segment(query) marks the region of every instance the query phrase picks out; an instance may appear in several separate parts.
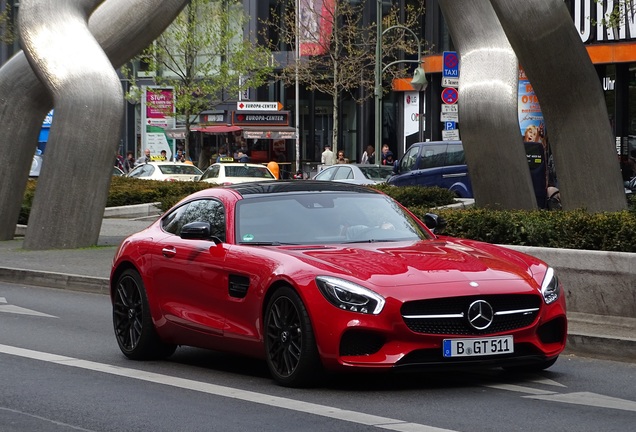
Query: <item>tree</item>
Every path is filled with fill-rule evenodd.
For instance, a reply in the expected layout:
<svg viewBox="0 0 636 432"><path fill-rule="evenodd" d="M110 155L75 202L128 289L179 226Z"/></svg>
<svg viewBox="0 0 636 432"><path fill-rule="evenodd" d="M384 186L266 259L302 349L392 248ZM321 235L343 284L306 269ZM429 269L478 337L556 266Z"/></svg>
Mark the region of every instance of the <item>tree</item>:
<svg viewBox="0 0 636 432"><path fill-rule="evenodd" d="M10 5L5 4L2 10L0 10L0 44L12 44L15 39L15 33L11 17L10 9Z"/></svg>
<svg viewBox="0 0 636 432"><path fill-rule="evenodd" d="M271 74L270 59L271 55L266 47L253 44L248 38L244 38L244 25L247 21L241 0L192 0L175 21L160 37L139 56L149 72L155 72L155 81L157 85L174 87L176 115L184 119L186 128L185 151L189 155L189 135L192 125L200 113L230 100L236 100L239 93L245 89L261 86ZM199 158L199 166L206 166L207 159ZM130 72L126 71L127 76L131 76Z"/></svg>
<svg viewBox="0 0 636 432"><path fill-rule="evenodd" d="M633 19L636 15L636 5L634 4L634 0L617 0L616 2L612 2L613 4L611 11L604 16L598 19L604 26L615 29L620 27L625 26L627 17ZM596 3L606 4L606 0L595 0Z"/></svg>
<svg viewBox="0 0 636 432"><path fill-rule="evenodd" d="M266 24L270 34L278 34L282 45L295 48L298 35L300 58L295 58L284 67L278 76L287 84L293 83L296 78L310 91L317 91L332 97L333 127L332 143L333 151L337 153L339 130L339 108L341 98L346 96L360 104L374 96L375 79L374 70L375 63L376 23L365 24L363 20L366 4L364 0L353 2L346 0L325 0L318 2L307 0L299 0L298 32L296 32L296 14L294 1L279 0L278 10ZM382 58L394 60L417 53L417 47L406 29L398 28L382 37ZM382 28L399 24L418 33L420 20L424 10L424 1L416 0L402 11L396 5L383 17ZM406 77L410 70L403 64L398 64L386 69L386 78ZM317 5L321 6L320 10L314 9Z"/></svg>

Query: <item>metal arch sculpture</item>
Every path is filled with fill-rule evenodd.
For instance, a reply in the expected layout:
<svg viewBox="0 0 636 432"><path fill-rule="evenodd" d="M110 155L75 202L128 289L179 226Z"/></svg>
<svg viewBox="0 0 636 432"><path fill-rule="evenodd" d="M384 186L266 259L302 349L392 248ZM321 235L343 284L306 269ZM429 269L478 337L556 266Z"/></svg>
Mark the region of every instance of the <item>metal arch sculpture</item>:
<svg viewBox="0 0 636 432"><path fill-rule="evenodd" d="M41 174L23 247L33 249L74 248L94 245L97 241L108 191L121 122L123 106L119 79L113 80L114 68L120 67L158 36L173 20L189 0L135 0L49 1L23 0L21 4L20 27L29 60L23 51L18 53L0 69L0 121L7 126L0 129L0 162L5 180L0 183L0 241L13 238L41 123L49 109L55 105L57 122L51 131L46 164ZM44 42L53 44L63 27L72 29L77 40L64 45L39 46L41 35L50 38ZM70 46L78 41L83 47L81 52L70 52ZM99 61L99 67L85 63L88 59ZM107 94L102 94L105 88L97 86L96 81L109 88ZM83 65L91 73L86 74L79 65ZM92 136L88 134L81 128L91 130ZM95 127L96 119L103 123ZM60 78L60 71L68 74ZM85 169L90 165L96 169Z"/></svg>
<svg viewBox="0 0 636 432"><path fill-rule="evenodd" d="M559 185L564 209L584 208L591 212L623 210L627 207L604 98L597 75L573 24L563 0L530 0L523 2L511 0L438 0L461 58L462 72L459 86L463 138L477 204L481 206L496 206L504 208L528 208L517 201L526 199L532 190L516 116L517 104L517 76L513 54L519 59L539 99L550 136L550 142L559 176ZM490 136L494 133L498 143L493 143Z"/></svg>

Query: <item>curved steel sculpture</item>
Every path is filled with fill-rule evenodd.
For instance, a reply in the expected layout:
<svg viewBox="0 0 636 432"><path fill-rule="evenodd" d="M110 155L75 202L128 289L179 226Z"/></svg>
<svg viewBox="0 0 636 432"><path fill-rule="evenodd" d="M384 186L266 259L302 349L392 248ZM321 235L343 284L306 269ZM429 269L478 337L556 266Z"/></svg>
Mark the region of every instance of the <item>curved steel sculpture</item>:
<svg viewBox="0 0 636 432"><path fill-rule="evenodd" d="M88 123L70 124L66 127L52 128L50 140L58 143L47 148L47 162L52 153L57 153L62 163L56 170L64 172L60 175L43 168L25 241L25 247L36 249L84 247L95 244L99 234L117 140L85 142L86 131L79 142L67 140L74 135L72 129L89 128L96 121L92 117ZM0 240L13 239L30 166L42 120L54 103L53 97L31 68L24 53L20 52L0 69L0 119L7 127L0 129L0 162L7 180L0 183ZM91 15L88 28L113 64L104 69L111 75L114 67L120 67L158 36L172 21L189 0L107 0ZM71 157L83 147L92 145L109 154L98 161L88 156L101 166L94 171L85 169L89 162ZM86 2L74 2L79 11L72 15L81 22L75 24L76 28L84 28L90 4ZM60 26L68 24L52 19L58 15L60 2L39 2L40 4L51 3L54 10L46 19ZM119 130L121 118L117 118L115 123L110 125L111 130ZM83 166L75 172L70 169L73 161ZM38 27L39 22L32 22L21 32L28 32L31 25ZM29 1L22 1L21 16L26 15L25 5ZM82 208L82 203L94 200L95 204ZM60 108L56 102L56 123L60 123L58 115ZM57 28L48 28L53 39ZM68 95L71 99L77 92L72 88ZM91 90L97 94L101 90L96 87ZM76 110L79 105L75 104L68 109ZM36 46L33 55L40 57ZM92 98L91 107L98 100ZM101 2L91 2L93 7ZM55 163L47 163L52 169Z"/></svg>
<svg viewBox="0 0 636 432"><path fill-rule="evenodd" d="M463 139L477 205L481 206L492 205L510 209L529 207L520 202L528 199L530 181L517 120L517 74L513 67L513 54L519 59L540 101L558 173L563 209L585 208L589 211L615 211L627 208L606 108L599 80L587 53L576 32L564 2L560 0L530 0L523 2L507 0L438 0L459 53L462 67L459 91L461 103L460 112Z"/></svg>
<svg viewBox="0 0 636 432"><path fill-rule="evenodd" d="M518 98L517 93L518 65L517 58L500 24L489 0L474 0L463 2L452 0L439 0L440 7L445 17L461 60L461 78L459 84L462 138L474 194L480 207L499 207L530 210L538 209L526 157L519 132L519 121L517 115Z"/></svg>

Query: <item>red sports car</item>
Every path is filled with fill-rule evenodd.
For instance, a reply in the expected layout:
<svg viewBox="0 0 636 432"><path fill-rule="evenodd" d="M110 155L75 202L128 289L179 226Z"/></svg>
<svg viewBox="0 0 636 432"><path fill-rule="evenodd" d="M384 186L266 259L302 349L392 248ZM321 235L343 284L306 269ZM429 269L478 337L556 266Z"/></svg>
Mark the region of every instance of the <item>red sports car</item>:
<svg viewBox="0 0 636 432"><path fill-rule="evenodd" d="M387 195L363 186L310 180L252 183L206 189L185 198L150 227L124 240L115 256L111 276L111 292L115 336L123 353L132 360L169 357L180 344L265 358L274 380L285 386L301 386L313 383L321 371L372 370L413 367L488 366L522 370L541 370L551 366L565 347L567 328L565 297L553 269L534 257L486 243L435 235L433 231L440 220L427 215L429 227Z"/></svg>

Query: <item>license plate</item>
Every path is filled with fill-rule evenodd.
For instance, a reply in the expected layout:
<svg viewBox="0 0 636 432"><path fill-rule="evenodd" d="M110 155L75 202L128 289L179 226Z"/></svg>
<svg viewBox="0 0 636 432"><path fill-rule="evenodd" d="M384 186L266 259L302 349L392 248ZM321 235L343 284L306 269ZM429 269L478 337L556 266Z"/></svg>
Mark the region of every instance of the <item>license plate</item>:
<svg viewBox="0 0 636 432"><path fill-rule="evenodd" d="M458 357L481 356L514 353L513 336L503 336L497 337L473 339L463 338L465 339L445 339L443 342L443 357Z"/></svg>

